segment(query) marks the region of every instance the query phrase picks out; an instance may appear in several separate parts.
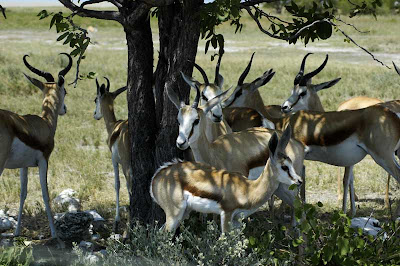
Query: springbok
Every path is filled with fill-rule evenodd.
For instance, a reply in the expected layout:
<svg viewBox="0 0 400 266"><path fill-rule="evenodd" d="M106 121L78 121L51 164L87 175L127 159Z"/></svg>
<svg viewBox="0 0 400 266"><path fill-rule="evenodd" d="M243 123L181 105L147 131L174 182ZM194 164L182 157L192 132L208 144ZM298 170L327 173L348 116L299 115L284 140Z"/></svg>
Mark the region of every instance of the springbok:
<svg viewBox="0 0 400 266"><path fill-rule="evenodd" d="M282 105L282 111L285 113L295 112L299 110L310 110L323 112L325 111L322 105L318 94L317 93L320 89L316 86L310 85L311 82L304 73L304 69L306 58L312 53L308 53L303 59L301 67L298 75L297 76L300 80L295 80L295 86L290 97ZM377 104L383 103L384 102L376 98L372 98L363 96L359 96L350 99L340 104L337 110L339 111L348 110L353 110L365 108ZM350 188L351 214L354 216L356 212L355 205L355 201L357 198L354 191L354 184L353 166L345 167L345 176L350 176L349 186ZM346 182L346 180L340 176L340 170L338 170L338 178L337 182L338 186L338 199L342 201L342 209L345 213L347 209L347 189L346 192L346 197L342 192L341 188ZM389 206L389 190L390 174L386 186L385 201L385 205ZM333 80L326 83L327 85L323 88L328 88L337 83L340 79ZM328 54L320 68L325 66L328 59ZM302 80L304 84L298 84L298 81ZM390 109L392 107L386 106Z"/></svg>
<svg viewBox="0 0 400 266"><path fill-rule="evenodd" d="M171 89L167 91L170 99L178 109L179 134L176 143L179 149L184 150L191 147L196 162L206 163L220 169L226 169L231 172L238 172L252 179L259 177L267 161L268 155L268 143L274 131L270 129L262 128L253 128L220 136L215 141L210 142L205 135L206 127L207 113L224 98L227 91L221 94L207 102L203 106L199 106L200 92L199 88L197 87L196 97L192 106L187 105L179 99L176 93ZM298 141L291 139L286 149L286 153L294 163L294 167L297 173L302 173L304 156L304 146ZM287 186L282 186L276 191L276 195L289 205L293 207L294 197L294 191L289 191ZM294 218L291 222L295 223Z"/></svg>
<svg viewBox="0 0 400 266"><path fill-rule="evenodd" d="M6 110L0 110L0 177L4 169L13 169L20 168L20 180L21 184L19 212L17 226L15 232L16 236L20 235L21 229L22 213L24 204L27 194L28 172L28 167L39 167L40 183L44 202L49 222L51 234L53 238L57 237L49 201L49 196L47 184L47 172L49 159L54 147L54 138L57 126L58 115L64 115L67 111L64 99L66 94L64 77L68 72L72 65L72 59L69 54L61 53L69 57L69 62L66 68L65 68L58 73L58 81L55 82L54 77L49 73L38 70L29 64L26 59L29 55L24 55L23 60L26 67L34 73L46 79L45 83L24 74L29 81L43 92L42 114L40 116L36 115L19 115Z"/></svg>
<svg viewBox="0 0 400 266"><path fill-rule="evenodd" d="M131 198L132 170L130 162L131 158L130 151L130 143L128 125L128 120L117 120L114 111L114 101L118 95L125 91L127 87L123 87L113 92L109 92L110 86L110 81L104 76L107 82L107 86L104 84L99 85L97 78L96 81L97 92L95 100L96 108L94 114L94 119L100 120L103 116L108 135L108 139L107 143L112 155L112 163L114 171L116 199L116 213L113 227L113 231L117 233L120 220L119 201L120 182L119 173L119 165L121 165L124 173L129 194Z"/></svg>
<svg viewBox="0 0 400 266"><path fill-rule="evenodd" d="M204 80L204 83L201 83L193 78L187 76L181 72L182 77L187 84L193 88L199 88L201 95L200 100L200 104L203 105L210 100L214 98L218 95L222 93L221 89L223 85L224 79L222 75L221 76L219 72L222 55L220 55L216 66L214 83L210 83L208 78L204 70L197 64L193 63L198 70L201 74ZM206 131L205 135L210 142L214 141L218 136L227 134L232 132L231 128L226 122L223 117L222 108L220 102L207 113L206 127Z"/></svg>
<svg viewBox="0 0 400 266"><path fill-rule="evenodd" d="M176 162L168 163L158 169L151 180L150 193L153 199L164 211L166 215L166 222L163 227L167 231L174 232L181 222L192 210L203 213L212 213L219 214L221 218L221 228L222 234L228 231L230 221L236 226L238 216L247 217L256 211L269 199L282 183L288 186L293 184L300 185L302 181L295 171L291 160L285 153L286 146L290 140L290 127L288 127L279 140L275 131L268 144L269 158L260 177L256 180L251 180L239 173L216 168L206 164L190 162Z"/></svg>

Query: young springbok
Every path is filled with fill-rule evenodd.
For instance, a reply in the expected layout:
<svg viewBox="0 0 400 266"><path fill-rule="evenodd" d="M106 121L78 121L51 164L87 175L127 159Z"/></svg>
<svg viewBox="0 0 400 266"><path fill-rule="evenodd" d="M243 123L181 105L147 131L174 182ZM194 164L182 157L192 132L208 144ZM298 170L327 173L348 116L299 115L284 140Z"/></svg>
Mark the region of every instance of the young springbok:
<svg viewBox="0 0 400 266"><path fill-rule="evenodd" d="M288 185L294 184L298 185L302 183L301 178L296 174L291 161L284 151L290 139L291 131L289 126L279 140L276 131L272 136L269 142L269 158L262 174L257 180L251 180L239 173L218 169L206 164L190 162L175 162L169 163L159 168L154 175L151 182L150 193L154 201L159 204L166 214L166 222L163 227L166 231L175 232L182 219L189 215L191 210L203 213L213 213L221 215L221 224L222 234L228 231L230 222L236 224L239 216L247 217L253 213L267 201L278 188L280 183Z"/></svg>
<svg viewBox="0 0 400 266"><path fill-rule="evenodd" d="M61 53L69 57L69 62L66 68L65 68L58 73L58 81L55 82L54 77L49 73L41 71L31 66L26 60L27 54L22 58L26 67L34 73L46 79L45 83L24 74L29 81L43 92L42 114L40 116L36 115L19 115L6 110L0 110L0 176L5 168L10 169L20 168L20 180L21 184L19 214L15 235L18 236L21 230L21 220L24 203L27 195L28 171L28 167L39 167L40 183L44 202L50 226L51 235L54 239L57 236L53 221L53 218L50 206L47 182L47 172L49 159L54 147L54 138L57 126L58 115L64 115L67 111L64 99L66 94L64 77L68 72L72 65L72 59L69 54Z"/></svg>
<svg viewBox="0 0 400 266"><path fill-rule="evenodd" d="M116 212L113 230L116 234L118 231L118 225L120 221L119 202L120 181L119 174L119 163L122 167L123 173L124 173L129 194L131 198L132 170L130 160L131 159L130 152L130 143L128 125L128 120L118 120L117 122L114 112L114 99L128 88L125 86L113 92L109 92L110 84L109 80L105 77L108 85L103 84L100 86L96 78L97 93L95 101L96 107L94 114L94 118L99 121L103 116L108 135L108 139L107 143L112 155L112 162L114 170L116 199Z"/></svg>

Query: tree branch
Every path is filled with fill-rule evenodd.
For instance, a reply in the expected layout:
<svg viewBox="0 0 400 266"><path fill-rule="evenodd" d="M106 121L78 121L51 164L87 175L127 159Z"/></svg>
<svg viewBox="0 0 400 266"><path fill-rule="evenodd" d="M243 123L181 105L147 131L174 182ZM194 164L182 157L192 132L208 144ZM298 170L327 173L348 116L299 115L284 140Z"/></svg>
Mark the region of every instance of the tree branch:
<svg viewBox="0 0 400 266"><path fill-rule="evenodd" d="M66 7L78 15L82 17L88 17L100 19L111 20L117 21L121 23L121 17L120 12L116 11L98 11L85 9L81 7L76 5L70 0L59 0L59 2L63 4Z"/></svg>
<svg viewBox="0 0 400 266"><path fill-rule="evenodd" d="M89 0L84 2L79 6L82 8L86 5L94 4L104 2L109 2L113 4L114 5L119 8L122 7L122 4L119 2L115 0Z"/></svg>
<svg viewBox="0 0 400 266"><path fill-rule="evenodd" d="M145 3L153 7L159 7L171 5L176 1L174 0L140 0L140 1Z"/></svg>
<svg viewBox="0 0 400 266"><path fill-rule="evenodd" d="M334 23L330 21L327 22L331 24L331 25L335 27L348 39L355 45L367 53L372 57L372 59L378 62L382 65L388 68L388 69L392 69L391 68L378 59L370 52L365 48L356 43L353 39L342 30Z"/></svg>
<svg viewBox="0 0 400 266"><path fill-rule="evenodd" d="M293 35L288 39L292 40L298 37L301 33L303 31L315 25L316 24L323 22L327 22L329 23L331 22L327 19L321 19L323 20L319 20L315 21L312 23L306 26L305 26L296 32L297 33Z"/></svg>
<svg viewBox="0 0 400 266"><path fill-rule="evenodd" d="M264 3L269 3L278 2L281 0L247 0L247 1L240 3L240 7L242 8L246 8L247 7L256 5Z"/></svg>
<svg viewBox="0 0 400 266"><path fill-rule="evenodd" d="M243 7L249 14L252 18L257 24L260 30L260 31L264 33L272 38L284 40L288 41L287 40L289 39L279 36L275 36L277 35L272 34L263 28L258 18L252 13L250 7L248 6L244 6L246 7Z"/></svg>

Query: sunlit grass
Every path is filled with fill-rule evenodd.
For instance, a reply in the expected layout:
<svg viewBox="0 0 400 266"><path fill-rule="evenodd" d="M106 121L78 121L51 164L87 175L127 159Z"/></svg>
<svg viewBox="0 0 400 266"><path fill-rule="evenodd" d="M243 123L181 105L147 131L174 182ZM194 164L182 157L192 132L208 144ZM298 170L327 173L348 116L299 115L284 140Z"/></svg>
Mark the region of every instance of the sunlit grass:
<svg viewBox="0 0 400 266"><path fill-rule="evenodd" d="M107 136L103 120L97 121L93 119L95 91L95 80L81 80L77 88L67 87L68 94L66 100L69 112L64 116L59 118L54 150L50 159L48 180L51 199L67 187L77 191L84 209L96 209L109 220L113 220L115 199L113 170L109 150L106 144ZM41 9L24 9L10 8L7 20L1 19L0 28L0 107L20 114L41 114L42 94L24 78L22 72L30 74L23 64L22 59L23 54L29 54L29 62L36 67L57 74L65 60L59 52L70 52L70 48L56 42L57 35L54 30L48 31L49 20L38 21L36 15ZM399 98L400 86L400 77L392 70L387 69L371 59L368 55L354 46L343 42L343 36L337 33L327 42L313 43L306 47L315 53L308 61L306 71L317 68L323 61L326 53L330 56L327 66L312 82L317 83L340 77L343 79L334 87L320 92L322 102L326 110L335 110L340 103L352 96L363 95L389 100ZM281 104L289 95L302 58L308 51L301 42L295 46L287 46L284 42L273 40L262 34L245 18L246 25L241 34L233 34L234 30L226 25L217 30L225 34L226 44L226 53L222 61L221 72L225 79L224 89L237 83L238 78L248 63L252 52L256 52L252 68L246 80L253 80L272 67L276 74L269 84L260 90L266 104ZM109 77L112 91L126 84L127 62L127 54L123 29L116 23L77 18L77 22L86 26L93 25L99 30L91 37L95 43L87 52L87 57L82 64L81 73L96 72L100 82L104 82L103 76ZM350 28L346 28L358 42L375 52L389 66L392 60L400 64L400 36L391 33L398 31L400 16L380 16L376 22L371 16L348 20L370 33L364 35ZM320 163L306 162L307 170L307 188L310 201L321 201L325 204L324 210L329 211L340 206L336 200L337 168ZM383 199L386 173L369 158L355 167L355 187L360 199L372 198L378 196ZM0 180L0 208L18 208L19 200L19 170L5 170ZM28 195L24 211L30 215L40 214L44 210L39 182L38 169L32 168L29 172ZM204 54L204 41L201 40L196 61L208 72L210 80L214 80L215 61L210 62L210 54ZM125 95L121 95L116 101L115 106L117 119L126 119L128 114ZM383 202L370 201L360 201L360 213L366 213L372 209L383 210ZM129 205L128 196L123 175L121 170L121 205ZM155 66L158 54L158 34L154 31L155 53ZM65 77L68 83L73 81L75 68ZM194 73L195 79L202 80L201 76L195 69ZM392 190L392 197L397 196L399 191Z"/></svg>

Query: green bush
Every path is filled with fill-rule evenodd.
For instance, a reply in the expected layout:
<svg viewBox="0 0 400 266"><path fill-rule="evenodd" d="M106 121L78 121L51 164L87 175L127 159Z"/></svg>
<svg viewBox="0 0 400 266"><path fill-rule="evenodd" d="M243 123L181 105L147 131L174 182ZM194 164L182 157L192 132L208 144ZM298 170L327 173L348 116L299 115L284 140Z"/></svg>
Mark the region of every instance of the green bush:
<svg viewBox="0 0 400 266"><path fill-rule="evenodd" d="M12 247L8 247L6 248L0 247L0 265L9 266L15 266L30 265L33 261L32 248L30 247L14 246Z"/></svg>

